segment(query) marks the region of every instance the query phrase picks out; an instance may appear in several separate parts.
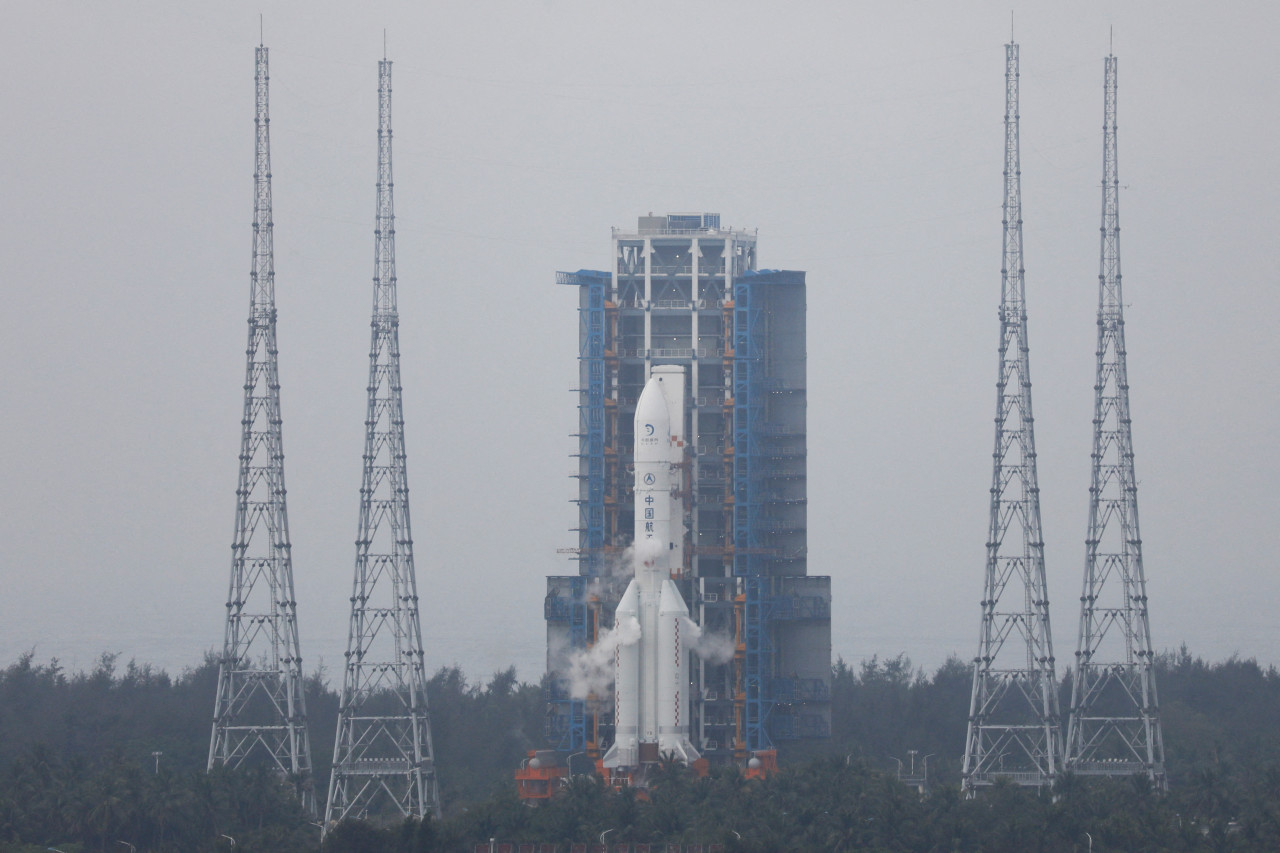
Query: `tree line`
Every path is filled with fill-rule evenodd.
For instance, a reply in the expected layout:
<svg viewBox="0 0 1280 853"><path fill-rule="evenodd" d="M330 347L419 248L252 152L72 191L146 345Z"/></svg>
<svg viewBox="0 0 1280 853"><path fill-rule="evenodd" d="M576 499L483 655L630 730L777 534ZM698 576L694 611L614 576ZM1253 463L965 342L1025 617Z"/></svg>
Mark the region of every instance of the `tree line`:
<svg viewBox="0 0 1280 853"><path fill-rule="evenodd" d="M677 767L666 767L647 798L609 792L590 776L575 777L559 797L535 810L516 799L511 775L529 749L545 747L543 686L519 682L512 668L473 685L456 666L438 670L427 686L445 819L380 828L356 823L329 832L325 853L408 853L468 849L477 841L593 843L603 832L611 843L719 843L727 850L1088 850L1280 850L1280 673L1243 658L1209 664L1184 649L1159 656L1157 672L1171 792L1157 796L1142 779L1062 779L1052 796L1001 785L970 801L960 796L958 784L971 677L968 665L954 658L929 675L901 656L833 667L832 739L782 749L783 772L763 781L746 781L735 768L721 768L699 781ZM320 850L319 827L265 768L205 773L217 665L210 658L176 676L106 654L87 672L68 673L54 660L40 665L29 652L0 672L0 853L57 849L65 853L228 850L285 853ZM324 799L339 701L321 669L306 679L317 794ZM896 766L912 752L928 761L932 792L924 798L896 779Z"/></svg>

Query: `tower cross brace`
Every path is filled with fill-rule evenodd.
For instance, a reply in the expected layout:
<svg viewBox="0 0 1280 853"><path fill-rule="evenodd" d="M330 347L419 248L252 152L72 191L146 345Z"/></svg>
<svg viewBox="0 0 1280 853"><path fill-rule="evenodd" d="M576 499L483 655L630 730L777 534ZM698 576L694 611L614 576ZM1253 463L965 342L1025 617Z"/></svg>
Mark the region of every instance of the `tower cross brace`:
<svg viewBox="0 0 1280 853"><path fill-rule="evenodd" d="M1066 745L1066 768L1080 775L1146 775L1161 791L1167 786L1138 516L1124 330L1118 201L1117 112L1117 59L1110 55L1105 59L1104 96L1102 211L1099 286L1097 364L1088 527L1079 631Z"/></svg>
<svg viewBox="0 0 1280 853"><path fill-rule="evenodd" d="M378 166L371 346L364 460L348 642L325 824L327 828L348 817L419 817L440 812L427 704L426 681L410 523L398 337L392 168L391 61L379 61L379 99Z"/></svg>
<svg viewBox="0 0 1280 853"><path fill-rule="evenodd" d="M1003 778L1020 785L1051 785L1061 767L1060 724L1046 584L1034 437L1022 246L1019 134L1019 49L1017 43L1006 44L1006 89L1002 293L999 315L1001 329L989 529L978 653L975 657L961 786L969 793Z"/></svg>
<svg viewBox="0 0 1280 853"><path fill-rule="evenodd" d="M221 653L208 765L236 767L264 758L293 783L305 808L314 815L315 805L286 506L277 353L268 95L268 48L256 48L256 101L255 206L245 393L230 582L223 649Z"/></svg>

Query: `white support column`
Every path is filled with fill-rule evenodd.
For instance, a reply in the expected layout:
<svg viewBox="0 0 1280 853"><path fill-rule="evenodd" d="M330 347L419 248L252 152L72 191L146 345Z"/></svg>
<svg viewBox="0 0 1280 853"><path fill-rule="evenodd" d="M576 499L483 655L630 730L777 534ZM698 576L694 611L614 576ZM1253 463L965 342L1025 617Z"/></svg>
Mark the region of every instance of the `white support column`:
<svg viewBox="0 0 1280 853"><path fill-rule="evenodd" d="M651 371L651 359L649 354L652 347L652 315L651 311L652 295L652 263L653 247L651 237L646 237L644 241L644 324L645 380L647 381Z"/></svg>

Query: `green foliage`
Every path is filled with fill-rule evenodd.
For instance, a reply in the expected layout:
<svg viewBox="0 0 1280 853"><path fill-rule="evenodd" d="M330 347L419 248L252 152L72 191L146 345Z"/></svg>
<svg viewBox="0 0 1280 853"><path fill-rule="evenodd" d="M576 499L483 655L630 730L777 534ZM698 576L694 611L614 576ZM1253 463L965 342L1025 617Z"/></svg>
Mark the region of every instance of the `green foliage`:
<svg viewBox="0 0 1280 853"><path fill-rule="evenodd" d="M209 729L217 675L216 663L207 657L200 666L185 671L175 680L149 666L130 661L121 674L117 668L118 655L104 653L90 672L68 675L55 659L43 666L33 664L33 653L27 652L0 675L0 768L39 744L46 744L61 756L91 758L112 751L150 756L152 751L163 751L162 763L175 768L203 768L207 757Z"/></svg>
<svg viewBox="0 0 1280 853"><path fill-rule="evenodd" d="M538 686L518 683L514 667L495 673L486 686L470 685L458 667L440 669L430 680L427 688L434 748L440 781L442 805L446 813L451 813L463 804L489 796L499 788L512 788L514 770L530 749L547 748L543 732L545 707L542 690Z"/></svg>
<svg viewBox="0 0 1280 853"><path fill-rule="evenodd" d="M1157 684L1160 692L1171 783L1177 785L1190 781L1201 768L1215 768L1219 773L1251 775L1259 766L1280 764L1280 675L1274 667L1263 670L1255 660L1243 660L1236 656L1214 665L1192 657L1184 645L1178 652L1160 655L1157 660Z"/></svg>
<svg viewBox="0 0 1280 853"><path fill-rule="evenodd" d="M90 763L78 758L65 762L41 746L12 762L0 776L0 842L15 850L33 844L43 848L53 846L70 853L78 847L86 851L125 850L128 845L157 853L216 850L222 834L237 839L237 851L313 851L317 833L308 823L291 790L263 767L234 772L150 772L117 752Z"/></svg>
<svg viewBox="0 0 1280 853"><path fill-rule="evenodd" d="M154 768L157 750L160 766L176 773L203 772L206 764L218 665L211 655L175 679L132 661L119 673L115 654L103 654L90 672L68 675L54 659L48 665L36 665L29 651L0 673L0 769L41 745L63 760L96 760L109 753L131 758L140 767ZM497 785L510 785L511 774L529 749L543 748L544 703L539 686L518 683L514 667L495 674L488 685L470 685L458 667L441 669L428 683L428 695L442 798L446 807L488 796ZM338 712L338 698L321 668L305 680L316 789L321 799L326 795Z"/></svg>
<svg viewBox="0 0 1280 853"><path fill-rule="evenodd" d="M473 841L491 838L515 842L588 843L605 834L608 843L721 843L729 851L821 850L828 851L984 851L989 853L1085 850L1089 833L1100 850L1198 851L1215 849L1210 836L1178 814L1176 801L1156 795L1147 784L1128 780L1093 780L1087 785L1076 783L1057 799L1030 789L1002 784L970 800L948 786L925 799L890 776L859 761L829 759L810 762L761 781L745 781L735 768L724 768L702 780L679 768L659 775L645 801L631 792L613 793L590 777L577 777L563 795L536 809L526 809L510 798L496 798L451 823L452 837ZM1237 832L1229 849L1262 851L1268 847L1249 846Z"/></svg>
<svg viewBox="0 0 1280 853"><path fill-rule="evenodd" d="M855 671L840 658L833 668L832 695L832 740L822 746L826 753L865 759L873 767L896 768L895 760L908 761L908 750L916 750L920 761L928 757L930 779L945 784L959 784L961 759L972 678L970 667L953 656L929 679L913 668L909 659L901 654L882 662L874 656Z"/></svg>
<svg viewBox="0 0 1280 853"><path fill-rule="evenodd" d="M1091 836L1097 851L1280 851L1280 673L1237 658L1210 665L1183 650L1157 659L1171 792L1158 796L1143 779L1063 778L1052 795L1003 784L965 800L957 789L971 677L969 667L953 657L929 678L904 656L833 667L833 738L783 751L784 771L764 781L746 781L735 767L717 768L700 780L676 764L661 768L646 795L608 790L590 776L575 776L559 797L534 809L516 799L511 774L528 749L542 747L543 695L539 686L518 683L513 670L496 673L487 684L471 685L457 667L441 669L427 685L446 819L384 826L350 821L332 829L323 853L462 851L489 839L531 842L620 842L720 843L727 851L820 850L947 851L1085 851ZM228 851L234 837L236 853L319 851L319 832L285 785L262 767L204 773L217 666L210 660L175 677L104 654L88 673L68 674L55 661L39 666L28 653L0 673L0 853L29 853L55 847L67 853L122 853L125 841L144 853ZM320 670L306 679L317 793L324 797L338 700ZM897 781L895 759L908 760L908 749L929 758L932 793L926 799Z"/></svg>
<svg viewBox="0 0 1280 853"><path fill-rule="evenodd" d="M378 827L362 821L344 821L328 832L321 848L322 853L430 853L440 849L436 824L430 819L420 821L409 819L398 826Z"/></svg>

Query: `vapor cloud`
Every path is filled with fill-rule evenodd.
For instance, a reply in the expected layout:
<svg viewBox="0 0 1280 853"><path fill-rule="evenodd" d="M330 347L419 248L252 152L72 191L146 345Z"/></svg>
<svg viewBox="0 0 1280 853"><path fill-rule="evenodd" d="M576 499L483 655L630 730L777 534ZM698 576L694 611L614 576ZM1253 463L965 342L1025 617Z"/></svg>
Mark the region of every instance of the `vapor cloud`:
<svg viewBox="0 0 1280 853"><path fill-rule="evenodd" d="M613 681L615 652L621 646L630 646L638 643L641 637L641 629L638 619L629 616L624 618L612 629L601 634L595 645L590 648L569 653L564 677L572 698L584 700L593 695L600 697L608 693Z"/></svg>

